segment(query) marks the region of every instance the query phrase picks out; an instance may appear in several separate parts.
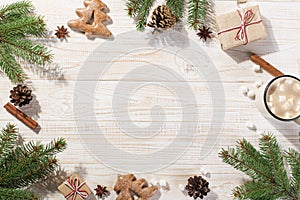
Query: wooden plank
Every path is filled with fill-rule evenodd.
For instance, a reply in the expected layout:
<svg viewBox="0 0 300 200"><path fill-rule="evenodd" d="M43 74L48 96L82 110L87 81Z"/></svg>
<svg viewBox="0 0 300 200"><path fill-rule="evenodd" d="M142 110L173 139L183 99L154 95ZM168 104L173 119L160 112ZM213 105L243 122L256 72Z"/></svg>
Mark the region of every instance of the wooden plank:
<svg viewBox="0 0 300 200"><path fill-rule="evenodd" d="M115 41L89 40L82 34L71 31L67 43L56 40L53 32L58 25L66 25L68 20L77 18L74 10L83 6L82 0L64 1L57 0L47 1L32 0L39 14L45 16L48 28L52 31L49 45L54 54L54 63L42 70L24 65L25 70L29 77L27 84L31 86L37 99L28 107L22 110L37 119L42 128L38 134L30 130L9 114L1 107L0 112L0 123L1 127L10 122L18 125L22 138L27 142L32 140L46 143L57 137L67 138L68 146L66 151L58 155L64 175L61 179L54 179L52 183L46 187L42 184L35 185L34 190L43 195L48 199L65 199L56 189L66 176L78 171L93 189L99 183L109 186L111 191L118 173L122 173L114 170L91 152L86 146L104 134L111 145L134 154L157 152L175 139L181 123L182 106L180 101L195 97L197 102L191 105L199 110L199 129L195 132L196 136L190 146L179 159L167 167L152 173L143 173L136 176L149 179L166 179L170 186L170 191L162 191L161 200L175 199L186 200L190 199L179 191L178 184L186 184L187 177L200 173L200 167L206 167L211 175L207 179L212 190L208 199L232 199L228 195L233 187L244 182L248 178L222 162L218 155L221 148L235 145L236 140L244 137L257 145L259 131L273 131L284 148L292 147L299 149L299 126L293 123L285 123L264 118L257 110L254 101L242 95L239 87L246 86L255 91L254 81L268 82L272 77L266 73L255 73L252 69L253 64L248 60L250 50L260 55L287 74L299 75L300 69L299 45L300 17L300 0L267 0L250 2L259 4L269 34L267 38L225 53L220 49L218 41L214 39L211 43L203 44L192 30L187 30L186 34L190 40L199 44L199 51L190 52L196 57L205 52L214 65L209 66L217 70L220 79L215 79L215 73L208 76L201 70L197 72L189 62L172 53L168 53L155 49L136 50L127 55L128 51L115 50L116 55L124 55L112 63L106 59L100 59L108 49L96 49L105 43L113 45ZM108 27L118 39L122 33L134 30L135 26L124 10L125 1L104 1L110 8L109 16L113 19L113 24ZM74 89L79 80L80 85L95 83L97 87L94 93L82 88L77 94L84 95L94 103L95 113L87 113L86 123L77 127L74 109ZM164 113L166 117L166 127L157 136L147 139L133 138L122 131L119 123L125 124L125 128L131 128L130 122L145 129L152 122L159 122ZM182 79L170 79L162 80L160 76L145 77L145 72L132 72L134 68L146 62L151 66L163 65L166 71L179 74ZM225 106L224 125L218 122L212 123L212 107L211 92L217 96L218 92L209 90L208 84L214 88L223 84L226 100L217 102L214 106L219 111ZM90 63L97 62L101 67L112 64L99 79L92 71L83 76L79 74L84 63L91 54ZM4 77L0 77L0 107L9 101L9 90L14 86ZM217 14L235 10L235 1L215 1ZM112 105L113 97L125 101L129 98L128 111L114 113L113 109L121 105ZM211 126L219 127L221 131L219 138L209 137L208 131ZM211 149L203 149L208 152L206 157L201 157L200 153L206 143L215 143ZM181 98L174 91L186 92L186 82L193 92ZM159 104L166 113L158 112L151 117L151 108ZM247 130L246 121L251 121L257 126L258 132ZM126 91L131 89L130 85L141 86L129 97ZM111 158L122 163L128 161L113 154ZM114 90L120 83L124 86L122 91ZM139 45L141 42L131 38L130 43ZM94 114L97 120L92 123L87 123ZM199 66L205 62L205 56L199 59ZM108 200L115 199L116 195L113 191ZM170 155L156 155L166 160ZM16 0L1 1L3 5ZM83 136L79 134L77 128L85 132ZM116 114L122 118L118 122L115 118ZM181 139L185 141L190 138L186 136ZM100 127L101 133L94 133ZM193 111L190 116L196 117ZM151 30L147 29L145 36ZM86 114L79 110L79 114ZM130 116L129 120L123 116ZM126 76L131 73L132 77Z"/></svg>

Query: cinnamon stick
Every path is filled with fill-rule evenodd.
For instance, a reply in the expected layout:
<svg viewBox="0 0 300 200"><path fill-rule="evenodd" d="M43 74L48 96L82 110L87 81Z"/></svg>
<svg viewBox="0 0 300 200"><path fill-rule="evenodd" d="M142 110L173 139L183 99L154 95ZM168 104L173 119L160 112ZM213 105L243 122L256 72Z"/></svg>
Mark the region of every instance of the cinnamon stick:
<svg viewBox="0 0 300 200"><path fill-rule="evenodd" d="M24 113L20 110L18 109L10 103L8 102L4 107L8 112L14 116L19 120L25 124L27 126L33 130L37 128L38 127L38 123L30 117Z"/></svg>
<svg viewBox="0 0 300 200"><path fill-rule="evenodd" d="M261 66L262 68L275 77L282 76L285 74L283 73L269 63L263 59L259 56L255 54L253 54L250 56L250 60L256 64Z"/></svg>

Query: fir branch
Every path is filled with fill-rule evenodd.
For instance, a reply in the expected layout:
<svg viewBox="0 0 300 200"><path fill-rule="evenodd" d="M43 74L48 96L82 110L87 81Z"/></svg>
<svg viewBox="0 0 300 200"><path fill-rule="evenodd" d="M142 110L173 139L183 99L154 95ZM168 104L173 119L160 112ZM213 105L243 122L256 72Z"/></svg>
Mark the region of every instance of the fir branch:
<svg viewBox="0 0 300 200"><path fill-rule="evenodd" d="M271 134L266 134L260 139L259 143L260 151L256 150L251 143L244 139L239 141L236 148L230 148L228 150L221 149L219 155L225 163L229 164L236 169L241 171L253 178L253 181L244 184L238 187L234 188L233 192L236 199L254 200L267 199L279 199L299 200L300 198L299 180L300 174L300 154L294 150L289 150L286 154L286 158L291 167L291 176L288 176L284 163L284 156L275 137Z"/></svg>
<svg viewBox="0 0 300 200"><path fill-rule="evenodd" d="M126 4L128 15L133 18L137 16L139 11L140 11L140 9L142 5L140 2L140 0L128 0L128 2Z"/></svg>
<svg viewBox="0 0 300 200"><path fill-rule="evenodd" d="M9 49L11 49L13 54L18 57L21 58L30 63L35 63L40 65L44 65L51 62L52 56L47 49L47 48L41 45L35 44L31 41L17 38L9 38L11 39L2 38L2 42L3 41L5 46Z"/></svg>
<svg viewBox="0 0 300 200"><path fill-rule="evenodd" d="M147 23L147 18L149 15L150 10L153 4L154 0L145 0L139 3L142 5L136 17L136 22L137 20L136 27L138 31L144 31L145 29L145 27Z"/></svg>
<svg viewBox="0 0 300 200"><path fill-rule="evenodd" d="M166 4L170 9L175 16L176 16L177 20L181 19L183 16L184 11L184 7L185 1L183 0L167 0L167 3Z"/></svg>
<svg viewBox="0 0 300 200"><path fill-rule="evenodd" d="M204 24L206 15L207 13L207 8L208 4L207 0L189 0L188 3L188 21L189 27L195 29L193 30L197 30Z"/></svg>
<svg viewBox="0 0 300 200"><path fill-rule="evenodd" d="M14 124L8 124L7 123L6 128L2 129L2 131L0 137L0 159L2 159L8 155L10 153L11 149L13 149L16 144L17 137L18 131Z"/></svg>
<svg viewBox="0 0 300 200"><path fill-rule="evenodd" d="M0 187L22 188L34 183L48 174L54 170L57 165L57 160L54 155L62 151L66 148L66 143L64 139L59 139L53 141L47 145L38 145L32 142L25 145L17 148L9 154L6 159L1 162L1 166L2 170L0 170L0 176L2 179L0 182Z"/></svg>
<svg viewBox="0 0 300 200"><path fill-rule="evenodd" d="M300 153L295 150L290 148L289 150L285 152L285 158L286 158L288 163L291 167L291 178L290 183L293 188L294 192L300 197Z"/></svg>
<svg viewBox="0 0 300 200"><path fill-rule="evenodd" d="M0 188L0 200L37 200L39 199L37 195L36 196L33 192L26 190L12 189L6 188Z"/></svg>
<svg viewBox="0 0 300 200"><path fill-rule="evenodd" d="M25 78L23 71L20 65L16 60L16 58L20 58L27 62L32 64L43 65L52 61L52 56L45 46L38 44L34 43L29 37L45 37L46 25L42 17L34 15L33 11L34 9L33 5L28 1L20 1L0 8L0 70L4 72L12 82L16 83L19 82L23 82Z"/></svg>
<svg viewBox="0 0 300 200"><path fill-rule="evenodd" d="M274 189L277 189L272 185L268 185L261 182L248 182L241 186L237 187L233 189L233 193L234 199L242 199L260 200L264 199L273 200L277 199L277 197L274 197L273 194Z"/></svg>
<svg viewBox="0 0 300 200"><path fill-rule="evenodd" d="M247 163L247 161L242 160L242 158L239 153L233 148L228 149L230 150L226 150L222 148L221 152L219 154L223 161L224 162L231 165L236 169L241 171L253 178L257 178L265 180L268 180L269 182L273 182L273 178L256 168Z"/></svg>
<svg viewBox="0 0 300 200"><path fill-rule="evenodd" d="M32 35L37 36L42 36L44 35L46 30L44 21L41 17L33 16L22 16L22 17L15 20L4 23L0 26L0 36L4 36L9 33L11 37L15 35L18 36L20 34L24 36Z"/></svg>
<svg viewBox="0 0 300 200"><path fill-rule="evenodd" d="M23 70L20 65L20 64L16 62L15 58L14 58L11 53L13 53L7 49L4 44L0 44L0 68L11 81L15 83L24 81L24 74Z"/></svg>
<svg viewBox="0 0 300 200"><path fill-rule="evenodd" d="M267 181L274 182L273 178L273 175L270 169L269 161L266 160L259 151L256 150L251 143L244 139L237 141L237 143L236 150L240 160L246 161L248 166L253 169L260 169L260 173L250 176L255 179L259 179L264 178L260 181ZM260 175L264 174L264 176Z"/></svg>
<svg viewBox="0 0 300 200"><path fill-rule="evenodd" d="M271 134L265 134L264 136L260 138L259 142L259 146L264 157L271 165L269 170L273 172L273 176L276 183L277 184L282 186L281 189L285 191L277 191L280 192L291 193L291 189L289 184L289 180L287 176L287 173L285 169L283 158L283 156L280 148L275 137Z"/></svg>
<svg viewBox="0 0 300 200"><path fill-rule="evenodd" d="M16 2L2 7L0 10L0 18L7 20L9 19L18 17L23 15L27 15L33 12L33 5L28 1L19 1L21 2Z"/></svg>

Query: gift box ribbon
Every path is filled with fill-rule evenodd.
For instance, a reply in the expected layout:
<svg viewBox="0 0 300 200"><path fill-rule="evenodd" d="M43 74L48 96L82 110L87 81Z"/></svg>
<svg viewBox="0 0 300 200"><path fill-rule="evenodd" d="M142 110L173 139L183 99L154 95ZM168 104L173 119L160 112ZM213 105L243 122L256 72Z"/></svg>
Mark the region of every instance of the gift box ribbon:
<svg viewBox="0 0 300 200"><path fill-rule="evenodd" d="M72 200L75 200L77 195L83 200L85 200L88 196L88 192L80 189L82 187L87 183L83 182L81 184L79 180L76 176L72 181L69 176L69 178L63 183L72 190L72 191L64 197L67 198L67 199L71 197L72 197Z"/></svg>
<svg viewBox="0 0 300 200"><path fill-rule="evenodd" d="M235 30L238 30L234 39L236 40L240 40L245 41L245 45L248 44L247 27L248 26L255 24L261 23L263 20L261 19L256 21L252 21L254 16L252 9L248 9L244 14L242 10L237 10L238 14L240 17L241 21L241 25L218 32L218 36L219 35L223 33L228 32Z"/></svg>

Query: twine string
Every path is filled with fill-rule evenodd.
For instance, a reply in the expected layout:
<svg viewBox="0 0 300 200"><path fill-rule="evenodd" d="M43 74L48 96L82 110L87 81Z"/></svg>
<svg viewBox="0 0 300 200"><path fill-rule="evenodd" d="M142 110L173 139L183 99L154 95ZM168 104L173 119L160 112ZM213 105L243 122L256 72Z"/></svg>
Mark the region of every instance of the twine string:
<svg viewBox="0 0 300 200"><path fill-rule="evenodd" d="M72 197L72 200L76 200L77 195L83 200L85 200L88 196L88 192L80 189L82 187L87 183L83 182L81 184L79 180L76 176L72 181L69 176L69 178L63 183L68 187L69 187L72 191L65 196L66 200L67 199L71 197Z"/></svg>
<svg viewBox="0 0 300 200"><path fill-rule="evenodd" d="M237 40L244 41L245 46L249 42L247 32L247 27L251 25L260 23L264 20L260 19L261 20L252 21L254 16L253 10L251 8L244 13L243 14L243 10L237 10L239 16L241 20L241 25L231 28L223 30L219 32L218 31L218 35L235 30L238 30L236 34L234 39Z"/></svg>

